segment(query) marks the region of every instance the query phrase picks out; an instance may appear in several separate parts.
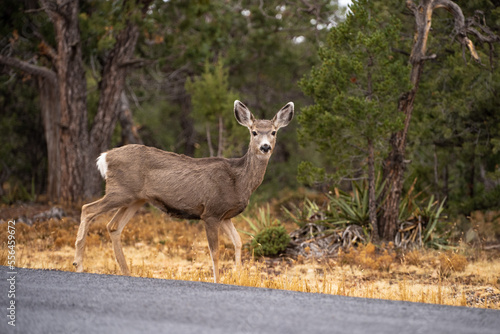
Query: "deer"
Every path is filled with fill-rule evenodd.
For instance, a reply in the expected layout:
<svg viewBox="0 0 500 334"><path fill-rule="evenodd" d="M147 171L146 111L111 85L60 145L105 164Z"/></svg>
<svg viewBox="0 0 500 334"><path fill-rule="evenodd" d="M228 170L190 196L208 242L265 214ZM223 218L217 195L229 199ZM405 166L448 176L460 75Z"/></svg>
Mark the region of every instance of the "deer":
<svg viewBox="0 0 500 334"><path fill-rule="evenodd" d="M117 210L106 226L111 239L115 257L123 275L130 275L121 244L121 233L135 212L147 202L175 218L203 221L213 267L214 282L219 284L219 233L221 229L230 239L235 249L235 269L241 268L241 255L242 243L239 235L231 220L244 211L248 204L251 195L262 183L269 160L275 147L278 130L288 125L294 116L294 103L290 102L280 109L271 120L258 120L242 102L237 99L234 103L234 115L238 123L248 128L250 135L250 141L246 154L240 158L209 157L205 158L194 158L142 145L132 144L116 148L103 153L97 159L97 167L106 183L104 196L98 200L82 206L81 219L75 243L74 265L77 272L82 272L86 236L92 223L96 217L110 211Z"/></svg>

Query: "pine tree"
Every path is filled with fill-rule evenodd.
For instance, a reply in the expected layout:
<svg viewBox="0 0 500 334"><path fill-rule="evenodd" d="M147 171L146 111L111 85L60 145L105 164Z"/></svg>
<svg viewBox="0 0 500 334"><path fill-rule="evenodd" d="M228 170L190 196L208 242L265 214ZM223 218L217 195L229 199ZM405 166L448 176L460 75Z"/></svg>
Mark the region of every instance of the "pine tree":
<svg viewBox="0 0 500 334"><path fill-rule="evenodd" d="M301 85L305 93L313 97L315 104L304 109L299 118L302 127L300 134L302 142L313 142L317 144L320 151L326 154L328 162L333 167L326 170L313 167L311 163L303 163L300 167L302 178L320 180L325 177L337 180L357 178L367 178L369 186L369 208L373 239L378 239L377 208L377 199L375 193L375 176L380 160L388 149L388 141L390 134L402 128L402 115L397 112L397 102L401 90L409 87L409 70L402 55L392 51L398 47L400 23L396 18L382 11L369 0L354 1L351 6L345 22L332 29L328 36L326 44L320 51L321 66L314 68L309 76L302 80Z"/></svg>

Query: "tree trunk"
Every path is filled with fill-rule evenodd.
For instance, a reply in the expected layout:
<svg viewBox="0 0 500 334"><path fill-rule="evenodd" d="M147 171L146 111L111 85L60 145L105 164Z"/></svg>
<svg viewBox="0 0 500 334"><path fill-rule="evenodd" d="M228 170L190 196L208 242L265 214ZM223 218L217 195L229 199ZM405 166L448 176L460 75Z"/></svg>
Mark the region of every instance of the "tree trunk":
<svg viewBox="0 0 500 334"><path fill-rule="evenodd" d="M130 107L129 101L124 91L122 91L120 99L119 121L121 126L121 140L120 145L135 144L143 144L142 140L134 123Z"/></svg>
<svg viewBox="0 0 500 334"><path fill-rule="evenodd" d="M209 122L206 122L206 138L208 146L209 152L209 156L212 157L214 156L214 151L212 143L211 135L210 131L210 127Z"/></svg>
<svg viewBox="0 0 500 334"><path fill-rule="evenodd" d="M118 35L114 46L109 53L102 71L102 78L100 84L100 96L97 110L90 133L90 144L88 148L88 152L90 167L86 175L86 182L85 197L90 198L101 193L102 179L94 163L93 163L101 153L109 149L113 132L118 118L121 104L121 95L124 89L125 81L127 70L131 62L139 34L137 26L130 21L127 25Z"/></svg>
<svg viewBox="0 0 500 334"><path fill-rule="evenodd" d="M369 200L368 198L369 219L372 230L371 238L373 242L377 243L380 237L379 232L377 217L377 204L375 184L375 162L374 147L373 140L370 138L367 139L368 149L368 180ZM367 75L367 100L371 101L373 96L372 69L373 65L374 65L372 56L370 56L368 61L367 68L368 66Z"/></svg>
<svg viewBox="0 0 500 334"><path fill-rule="evenodd" d="M467 175L466 180L467 178L467 196L471 199L473 199L475 195L474 186L475 185L476 173L475 161L476 159L475 149L474 147L472 154L471 159L468 166L468 170L466 171Z"/></svg>
<svg viewBox="0 0 500 334"><path fill-rule="evenodd" d="M404 128L400 131L392 135L390 141L391 151L383 163L385 184L384 193L386 197L382 210L383 214L380 228L383 238L387 240L393 240L397 231L399 211L399 207L403 185L403 179L406 162L404 158L407 141L407 136L415 98L418 88L425 60L434 59L437 55L426 56L428 38L431 27L433 11L438 8L444 8L454 16L454 32L457 39L462 45L468 48L473 58L479 62L479 58L472 42L467 38L467 33L472 33L483 42L492 43L499 40L489 29L483 29L489 36L485 36L471 26L484 26L472 20L468 20L467 25L460 7L450 0L421 0L418 6L411 0L407 0L407 5L414 15L416 24L416 34L410 57L411 72L410 79L412 86L411 90L401 95L397 109L405 115Z"/></svg>
<svg viewBox="0 0 500 334"><path fill-rule="evenodd" d="M219 116L218 121L218 148L217 157L221 157L223 156L224 144L224 131L223 120L222 116Z"/></svg>
<svg viewBox="0 0 500 334"><path fill-rule="evenodd" d="M193 156L195 151L195 137L196 133L195 133L193 121L190 115L191 110L190 105L190 100L189 95L185 94L178 98L176 102L180 105L181 109L181 114L180 125L182 129L182 134L184 142L184 154L188 156Z"/></svg>
<svg viewBox="0 0 500 334"><path fill-rule="evenodd" d="M439 180L439 163L438 159L437 148L435 144L434 146L434 150L433 154L434 162L433 170L434 172L434 181L436 192L435 190L437 200L440 201L441 201L440 181Z"/></svg>
<svg viewBox="0 0 500 334"><path fill-rule="evenodd" d="M443 193L445 198L449 198L449 170L448 165L447 163L444 167L443 184Z"/></svg>
<svg viewBox="0 0 500 334"><path fill-rule="evenodd" d="M85 73L82 60L78 14L79 10L77 1L70 1L62 2L57 0L57 4L46 1L42 1L46 11L54 25L57 48L57 56L55 60L60 107L60 166L61 170L60 177L60 194L63 201L74 201L81 200L84 193L86 172L88 168L88 158L86 152L88 145L87 118L86 91L87 93Z"/></svg>
<svg viewBox="0 0 500 334"><path fill-rule="evenodd" d="M375 174L375 166L374 149L373 144L370 139L368 142L368 172L369 194L369 216L370 224L372 228L372 234L371 238L373 242L377 243L379 240L379 235L377 217L376 193Z"/></svg>
<svg viewBox="0 0 500 334"><path fill-rule="evenodd" d="M38 87L40 94L40 100L42 117L47 147L48 168L47 187L47 195L49 200L55 202L59 201L60 195L60 189L61 185L60 180L60 152L59 148L60 138L59 126L60 122L60 104L57 86L57 82L55 82L55 77L51 80L44 77L38 76Z"/></svg>
<svg viewBox="0 0 500 334"><path fill-rule="evenodd" d="M403 179L406 162L404 158L406 146L406 138L413 109L413 105L418 87L419 75L413 89L409 92L400 97L398 110L405 114L405 124L404 129L392 135L390 141L391 151L383 164L383 174L385 182L384 190L385 200L382 209L382 218L380 227L380 231L383 239L392 241L396 235L399 215L399 208L403 184ZM412 69L420 72L423 64L417 64Z"/></svg>

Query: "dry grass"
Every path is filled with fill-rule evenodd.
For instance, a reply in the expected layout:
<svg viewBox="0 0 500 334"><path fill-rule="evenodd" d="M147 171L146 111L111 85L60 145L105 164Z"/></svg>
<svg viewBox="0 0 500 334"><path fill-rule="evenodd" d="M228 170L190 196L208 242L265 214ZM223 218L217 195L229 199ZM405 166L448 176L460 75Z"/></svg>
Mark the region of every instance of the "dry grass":
<svg viewBox="0 0 500 334"><path fill-rule="evenodd" d="M471 251L466 248L455 252L441 252L430 250L415 250L402 253L395 249L392 244L376 247L370 244L339 253L337 257L318 261L313 260L285 258L253 260L249 253L244 251L243 266L240 271L235 271L233 265L234 250L229 240L223 237L220 248L221 258L221 282L228 284L350 296L500 309L500 260L497 253ZM172 220L153 209L144 209L134 216L123 232L122 239L132 276L212 282L211 263L203 224ZM72 271L75 238L78 227L78 220L71 218L35 223L32 227L21 223L16 224L16 235L17 243L16 254L17 266L24 267ZM103 274L121 274L115 259L105 225L111 216L99 218L92 226L87 239L84 267L87 272ZM0 264L6 264L6 228L0 228L0 243L5 244L0 253ZM237 228L246 229L245 222L237 217L234 221Z"/></svg>

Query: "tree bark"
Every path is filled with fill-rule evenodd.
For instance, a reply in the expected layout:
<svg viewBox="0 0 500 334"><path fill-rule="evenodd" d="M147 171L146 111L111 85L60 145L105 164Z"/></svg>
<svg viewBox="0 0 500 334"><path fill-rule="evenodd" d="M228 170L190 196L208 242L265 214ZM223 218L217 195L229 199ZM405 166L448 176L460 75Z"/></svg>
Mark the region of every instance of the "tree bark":
<svg viewBox="0 0 500 334"><path fill-rule="evenodd" d="M134 123L130 107L129 101L124 91L122 91L120 99L120 109L118 118L121 126L121 141L120 145L135 144L143 144L142 140Z"/></svg>
<svg viewBox="0 0 500 334"><path fill-rule="evenodd" d="M61 195L60 191L61 185L60 167L61 163L60 158L60 152L59 148L60 138L59 126L60 122L60 103L55 76L52 80L39 76L37 81L40 94L40 99L42 118L44 126L45 137L47 146L48 169L47 184L47 195L49 199L54 202L58 202Z"/></svg>
<svg viewBox="0 0 500 334"><path fill-rule="evenodd" d="M438 8L444 8L454 16L454 32L457 40L464 46L468 48L472 56L476 61L480 61L477 53L471 40L467 37L467 33L471 33L482 42L491 43L498 41L498 37L492 33L489 29L473 20L465 21L463 14L459 6L450 0L420 0L418 6L411 0L406 0L407 5L414 15L416 24L416 34L410 57L411 72L410 76L411 90L401 95L397 109L405 115L404 126L402 130L392 135L390 140L391 150L383 165L385 182L384 194L386 199L382 208L383 212L381 224L379 225L383 238L387 240L393 240L397 231L399 211L399 207L403 185L403 178L406 164L405 157L408 130L412 115L415 98L418 88L425 60L432 59L437 55L426 56L428 38L431 27L433 11ZM474 28L479 26L486 35Z"/></svg>
<svg viewBox="0 0 500 334"><path fill-rule="evenodd" d="M42 4L54 26L57 49L57 56L55 60L60 106L60 194L63 201L73 202L83 199L88 158L86 152L88 146L87 115L86 93L87 91L85 74L82 59L78 14L79 10L78 1L58 1L54 2L43 0Z"/></svg>
<svg viewBox="0 0 500 334"><path fill-rule="evenodd" d="M223 120L222 116L219 116L218 121L218 148L217 157L221 157L223 156L224 144L224 131Z"/></svg>
<svg viewBox="0 0 500 334"><path fill-rule="evenodd" d="M101 153L109 149L113 132L117 121L121 104L121 95L124 89L127 70L132 59L139 33L138 27L130 21L127 25L118 35L114 46L109 53L102 71L102 78L100 84L100 96L97 110L90 133L90 144L88 150L89 161L91 168L87 171L86 180L87 186L85 190L85 197L90 198L97 195L101 192L101 177L97 169L93 163Z"/></svg>
<svg viewBox="0 0 500 334"><path fill-rule="evenodd" d="M372 139L368 137L367 141L368 147L368 183L369 197L368 202L369 218L370 224L372 228L371 238L373 242L377 243L380 237L379 232L377 214L377 206L375 178L375 163L374 144ZM373 96L372 69L373 65L374 65L372 56L370 56L368 61L367 68L368 66L367 75L367 100L371 101Z"/></svg>
<svg viewBox="0 0 500 334"><path fill-rule="evenodd" d="M184 94L176 99L181 108L180 124L182 129L182 135L184 139L184 154L189 156L193 156L195 151L195 144L196 142L195 137L196 133L194 129L193 119L190 116L191 107L190 106L190 99L188 95Z"/></svg>
<svg viewBox="0 0 500 334"><path fill-rule="evenodd" d="M212 157L214 156L214 151L212 143L211 135L210 130L210 126L208 121L206 124L206 136L209 152L209 156Z"/></svg>
<svg viewBox="0 0 500 334"><path fill-rule="evenodd" d="M373 242L377 243L379 240L379 235L377 217L376 189L375 174L375 165L374 148L373 143L370 139L368 142L368 172L369 194L369 216L370 224L372 228L372 234L371 238Z"/></svg>

